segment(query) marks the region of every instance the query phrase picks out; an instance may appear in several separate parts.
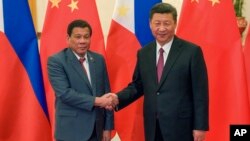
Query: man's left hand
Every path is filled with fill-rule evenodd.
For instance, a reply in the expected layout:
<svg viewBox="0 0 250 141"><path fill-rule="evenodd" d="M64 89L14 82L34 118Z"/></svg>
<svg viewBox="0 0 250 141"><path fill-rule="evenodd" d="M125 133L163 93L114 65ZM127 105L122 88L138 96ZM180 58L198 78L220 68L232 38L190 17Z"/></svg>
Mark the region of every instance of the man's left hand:
<svg viewBox="0 0 250 141"><path fill-rule="evenodd" d="M206 131L198 130L193 130L193 133L194 141L204 141L205 139L205 137Z"/></svg>

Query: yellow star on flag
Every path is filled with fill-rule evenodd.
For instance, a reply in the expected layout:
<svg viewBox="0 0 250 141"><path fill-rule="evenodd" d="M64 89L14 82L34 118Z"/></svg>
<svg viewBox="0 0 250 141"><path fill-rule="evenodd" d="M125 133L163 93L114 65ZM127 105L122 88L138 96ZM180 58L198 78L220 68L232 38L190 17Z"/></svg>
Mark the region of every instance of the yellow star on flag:
<svg viewBox="0 0 250 141"><path fill-rule="evenodd" d="M118 13L120 16L124 16L127 15L129 8L125 6L122 6L118 8Z"/></svg>
<svg viewBox="0 0 250 141"><path fill-rule="evenodd" d="M68 6L71 8L71 12L72 12L76 9L79 9L77 5L78 3L78 1L71 0L71 2Z"/></svg>
<svg viewBox="0 0 250 141"><path fill-rule="evenodd" d="M212 2L212 6L213 6L217 3L218 4L221 2L219 0L208 0Z"/></svg>
<svg viewBox="0 0 250 141"><path fill-rule="evenodd" d="M52 2L51 8L55 7L59 8L59 3L62 1L60 0L50 0L51 4Z"/></svg>

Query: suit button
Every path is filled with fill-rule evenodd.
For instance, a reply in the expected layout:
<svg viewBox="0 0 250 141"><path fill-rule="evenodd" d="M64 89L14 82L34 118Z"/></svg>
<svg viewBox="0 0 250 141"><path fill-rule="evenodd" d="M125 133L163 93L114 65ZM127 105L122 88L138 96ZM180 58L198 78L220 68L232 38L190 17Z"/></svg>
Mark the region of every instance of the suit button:
<svg viewBox="0 0 250 141"><path fill-rule="evenodd" d="M160 95L159 91L158 93L157 91L157 95Z"/></svg>

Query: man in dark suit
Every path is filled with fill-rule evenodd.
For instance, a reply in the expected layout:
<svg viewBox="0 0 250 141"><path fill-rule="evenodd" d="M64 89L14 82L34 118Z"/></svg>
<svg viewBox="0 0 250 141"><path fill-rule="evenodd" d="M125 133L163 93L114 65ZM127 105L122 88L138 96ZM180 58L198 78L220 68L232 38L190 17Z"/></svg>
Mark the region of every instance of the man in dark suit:
<svg viewBox="0 0 250 141"><path fill-rule="evenodd" d="M89 51L92 31L91 26L86 21L80 20L74 20L68 25L67 32L68 47L53 56L49 57L47 66L48 68L49 79L55 92L56 98L55 109L56 107L56 117L55 136L56 140L61 141L110 141L111 139L110 133L114 127L113 118L114 120L113 111L109 111L102 107L104 107L111 104L112 99L107 95L104 94L110 92L109 81L104 58L99 54ZM82 59L82 62L78 61Z"/></svg>
<svg viewBox="0 0 250 141"><path fill-rule="evenodd" d="M158 3L151 8L150 15L150 26L152 33L156 40L150 43L138 51L137 60L132 82L124 89L113 96L114 104L118 104L116 107L118 111L128 105L143 95L144 95L144 121L145 137L146 141L203 141L205 137L205 134L208 129L208 80L206 67L201 48L194 44L179 38L175 36L175 32L177 21L177 11L172 5L165 3Z"/></svg>

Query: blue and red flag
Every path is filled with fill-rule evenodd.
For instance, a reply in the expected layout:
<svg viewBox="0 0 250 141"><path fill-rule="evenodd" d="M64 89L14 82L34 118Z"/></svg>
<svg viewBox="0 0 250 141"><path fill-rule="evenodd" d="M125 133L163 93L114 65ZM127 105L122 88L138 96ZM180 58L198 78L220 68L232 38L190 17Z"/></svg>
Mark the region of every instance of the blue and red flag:
<svg viewBox="0 0 250 141"><path fill-rule="evenodd" d="M34 27L29 7L27 0L12 1L8 0L0 0L0 73L0 121L0 140L9 141L49 141L52 139L50 123L49 124L48 115L42 77L40 60L38 48L38 44Z"/></svg>
<svg viewBox="0 0 250 141"><path fill-rule="evenodd" d="M161 2L161 0L118 0L115 4L115 9L113 15L107 42L106 52L108 65L108 69L109 73L112 92L116 92L127 86L127 85L131 80L135 65L136 61L136 56L137 50L154 39L151 33L149 25L149 12L152 6L156 3ZM144 135L142 109L142 102L143 98L141 98L126 108L116 113L115 114L115 128L117 133L119 137L122 141L140 141L144 140Z"/></svg>

